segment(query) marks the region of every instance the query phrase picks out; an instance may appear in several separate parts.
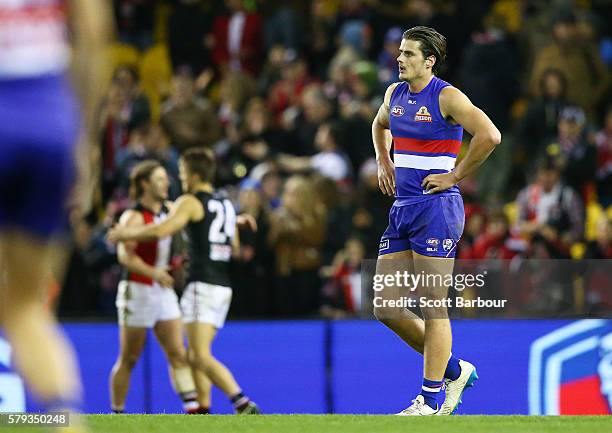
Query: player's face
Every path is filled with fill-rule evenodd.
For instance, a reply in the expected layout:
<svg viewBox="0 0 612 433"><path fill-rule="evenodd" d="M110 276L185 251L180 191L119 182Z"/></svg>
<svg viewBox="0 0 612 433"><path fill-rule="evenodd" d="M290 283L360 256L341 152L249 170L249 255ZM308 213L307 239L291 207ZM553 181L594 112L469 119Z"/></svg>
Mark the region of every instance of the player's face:
<svg viewBox="0 0 612 433"><path fill-rule="evenodd" d="M412 40L402 39L399 50L400 50L400 54L397 58L399 71L399 79L403 81L410 81L420 77L426 74L428 69L425 64L425 59L420 48L420 42Z"/></svg>
<svg viewBox="0 0 612 433"><path fill-rule="evenodd" d="M150 177L149 182L151 193L155 199L162 201L168 199L168 193L169 181L167 173L165 169L161 167L158 167L152 172Z"/></svg>

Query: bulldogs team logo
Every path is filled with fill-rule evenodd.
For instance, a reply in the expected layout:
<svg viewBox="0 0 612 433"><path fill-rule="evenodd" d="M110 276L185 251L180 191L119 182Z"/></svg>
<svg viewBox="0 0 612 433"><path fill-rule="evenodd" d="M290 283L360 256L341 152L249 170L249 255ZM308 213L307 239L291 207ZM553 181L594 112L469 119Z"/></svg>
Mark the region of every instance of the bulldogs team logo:
<svg viewBox="0 0 612 433"><path fill-rule="evenodd" d="M432 122L432 117L428 110L426 106L421 106L415 115L414 120L418 122Z"/></svg>
<svg viewBox="0 0 612 433"><path fill-rule="evenodd" d="M391 112L392 115L398 117L403 115L405 111L403 107L399 105L396 105L392 107Z"/></svg>
<svg viewBox="0 0 612 433"><path fill-rule="evenodd" d="M443 247L444 251L450 251L453 247L454 243L453 239L444 239L443 242Z"/></svg>
<svg viewBox="0 0 612 433"><path fill-rule="evenodd" d="M530 354L529 375L529 410L531 415L600 415L612 413L612 320L586 319L570 324L541 337L532 343Z"/></svg>

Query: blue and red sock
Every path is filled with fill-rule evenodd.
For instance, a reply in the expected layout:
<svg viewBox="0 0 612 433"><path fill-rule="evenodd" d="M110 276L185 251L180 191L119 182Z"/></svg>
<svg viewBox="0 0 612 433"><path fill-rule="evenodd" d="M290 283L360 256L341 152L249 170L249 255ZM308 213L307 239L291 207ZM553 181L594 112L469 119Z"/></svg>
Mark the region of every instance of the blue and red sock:
<svg viewBox="0 0 612 433"><path fill-rule="evenodd" d="M424 378L423 381L422 390L420 394L424 397L425 403L433 409L438 410L441 406L444 400L444 395L442 392L443 380L435 381Z"/></svg>

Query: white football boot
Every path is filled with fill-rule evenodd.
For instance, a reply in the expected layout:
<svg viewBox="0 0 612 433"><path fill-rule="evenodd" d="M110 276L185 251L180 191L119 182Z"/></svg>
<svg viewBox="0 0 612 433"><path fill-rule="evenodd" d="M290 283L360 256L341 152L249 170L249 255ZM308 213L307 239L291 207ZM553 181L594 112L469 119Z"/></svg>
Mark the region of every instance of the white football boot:
<svg viewBox="0 0 612 433"><path fill-rule="evenodd" d="M452 415L456 413L458 407L462 402L462 397L465 390L473 386L478 377L475 366L467 361L459 360L459 364L461 368L461 375L455 380L445 379L445 385L446 395L444 403L438 412L438 415L445 416Z"/></svg>
<svg viewBox="0 0 612 433"><path fill-rule="evenodd" d="M440 409L436 410L431 408L430 406L426 404L423 395L419 395L412 401L412 405L396 415L399 416L428 416L437 415Z"/></svg>

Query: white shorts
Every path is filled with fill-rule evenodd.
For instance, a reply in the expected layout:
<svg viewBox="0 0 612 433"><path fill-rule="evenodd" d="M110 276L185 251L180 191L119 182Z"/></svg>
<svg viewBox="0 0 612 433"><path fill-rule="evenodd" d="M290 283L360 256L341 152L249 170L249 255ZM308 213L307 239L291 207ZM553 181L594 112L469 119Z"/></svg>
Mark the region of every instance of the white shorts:
<svg viewBox="0 0 612 433"><path fill-rule="evenodd" d="M118 286L118 291L116 301L116 306L118 310L118 321L121 326L152 328L157 322L177 319L181 318L181 313L178 300L176 293L173 289L162 287L157 284L149 285L137 282L129 281L121 281Z"/></svg>
<svg viewBox="0 0 612 433"><path fill-rule="evenodd" d="M188 284L183 293L180 303L183 314L183 321L186 323L198 322L212 324L215 328L219 329L223 327L230 306L232 295L232 288L201 282L192 282Z"/></svg>

